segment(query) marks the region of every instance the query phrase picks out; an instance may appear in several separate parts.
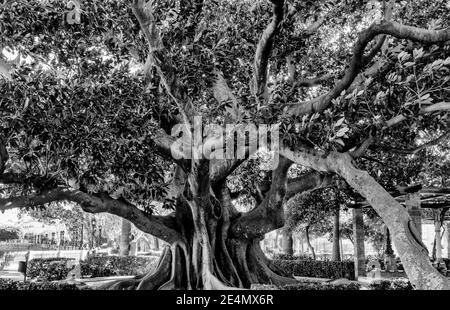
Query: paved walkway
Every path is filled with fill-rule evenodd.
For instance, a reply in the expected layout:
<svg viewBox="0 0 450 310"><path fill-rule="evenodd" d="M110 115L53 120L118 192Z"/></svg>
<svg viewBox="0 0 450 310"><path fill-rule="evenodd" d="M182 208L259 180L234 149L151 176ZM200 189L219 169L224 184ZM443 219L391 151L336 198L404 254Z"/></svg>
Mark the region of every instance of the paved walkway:
<svg viewBox="0 0 450 310"><path fill-rule="evenodd" d="M102 286L108 283L119 280L125 280L134 278L134 276L116 276L114 277L105 277L91 278L87 278L75 279L74 281L80 284L86 284L89 288L93 289L97 289Z"/></svg>
<svg viewBox="0 0 450 310"><path fill-rule="evenodd" d="M21 281L23 281L24 277L23 274L20 273L16 271L0 271L0 279L11 279Z"/></svg>

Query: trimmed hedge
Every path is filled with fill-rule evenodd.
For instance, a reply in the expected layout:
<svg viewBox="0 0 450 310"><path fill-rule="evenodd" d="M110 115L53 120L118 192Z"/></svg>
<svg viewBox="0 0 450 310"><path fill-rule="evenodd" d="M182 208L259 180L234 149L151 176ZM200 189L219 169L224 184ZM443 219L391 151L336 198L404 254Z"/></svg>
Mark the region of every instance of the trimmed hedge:
<svg viewBox="0 0 450 310"><path fill-rule="evenodd" d="M74 284L65 283L49 282L22 282L9 279L0 279L0 290L81 290L78 286Z"/></svg>
<svg viewBox="0 0 450 310"><path fill-rule="evenodd" d="M307 255L303 255L297 256L289 254L274 254L272 259L275 260L313 260L313 258L311 256Z"/></svg>
<svg viewBox="0 0 450 310"><path fill-rule="evenodd" d="M320 278L336 279L341 278L346 278L350 280L355 280L355 275L354 262L348 261L337 262L333 261L300 260L272 260L272 265L287 276L313 277Z"/></svg>
<svg viewBox="0 0 450 310"><path fill-rule="evenodd" d="M410 282L406 279L399 278L397 279L385 279L373 281L369 286L370 291L371 290L413 290L413 288Z"/></svg>
<svg viewBox="0 0 450 310"><path fill-rule="evenodd" d="M253 285L251 289L260 290L360 290L361 286L359 283L351 282L353 283L336 283L318 282L314 282L306 281L304 282L300 282L296 284L284 285L285 286L265 285Z"/></svg>
<svg viewBox="0 0 450 310"><path fill-rule="evenodd" d="M84 277L105 277L112 276L135 275L145 274L155 268L159 258L155 257L111 256L94 256L80 262L81 274ZM67 261L72 261L75 259L61 258L47 258L43 259L33 259L28 262L27 271L27 278L40 281L54 281L66 279L73 267L67 268Z"/></svg>
<svg viewBox="0 0 450 310"><path fill-rule="evenodd" d="M85 260L80 262L81 270L81 275L84 277L102 277L115 276L138 275L147 273L155 269L159 258L157 257L145 257L123 256L93 256L95 257L90 257Z"/></svg>
<svg viewBox="0 0 450 310"><path fill-rule="evenodd" d="M28 262L27 267L27 277L30 279L36 279L42 281L51 281L62 280L66 279L69 273L74 267L68 268L67 265L67 261L74 261L74 259L64 258L45 258L43 259L33 259Z"/></svg>

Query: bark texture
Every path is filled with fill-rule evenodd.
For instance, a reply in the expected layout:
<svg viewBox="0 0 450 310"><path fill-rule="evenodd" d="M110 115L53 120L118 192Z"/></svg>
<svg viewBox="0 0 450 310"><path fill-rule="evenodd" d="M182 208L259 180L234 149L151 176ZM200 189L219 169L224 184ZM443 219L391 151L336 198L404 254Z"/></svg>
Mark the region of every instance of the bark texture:
<svg viewBox="0 0 450 310"><path fill-rule="evenodd" d="M130 249L130 244L131 238L130 240L131 230L131 223L125 219L122 219L121 227L120 246L120 255L127 256L129 255Z"/></svg>
<svg viewBox="0 0 450 310"><path fill-rule="evenodd" d="M333 239L332 260L335 261L341 261L340 237L339 228L340 230L340 222L339 224L340 216L340 209L338 208L335 212L334 216L333 233Z"/></svg>

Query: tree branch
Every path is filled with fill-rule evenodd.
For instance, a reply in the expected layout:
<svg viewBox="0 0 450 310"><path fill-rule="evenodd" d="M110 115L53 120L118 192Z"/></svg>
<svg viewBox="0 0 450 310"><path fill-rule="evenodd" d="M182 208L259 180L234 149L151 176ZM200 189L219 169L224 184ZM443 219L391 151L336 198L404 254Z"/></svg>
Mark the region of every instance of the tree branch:
<svg viewBox="0 0 450 310"><path fill-rule="evenodd" d="M155 23L155 19L152 13L151 2L147 3L143 0L132 0L131 6L134 14L136 17L146 38L149 48L149 53L146 66L148 70L151 66L157 67L156 68L167 93L175 103L183 117L184 124L189 124L189 117L195 112L191 102L187 98L185 89L179 83L176 74L176 69L168 57L165 57L165 49L159 32Z"/></svg>
<svg viewBox="0 0 450 310"><path fill-rule="evenodd" d="M386 151L393 152L395 153L408 155L415 154L420 151L430 147L438 144L441 142L450 138L450 130L437 138L414 148L408 149L399 149L387 146L376 146Z"/></svg>
<svg viewBox="0 0 450 310"><path fill-rule="evenodd" d="M284 216L283 203L286 192L287 182L287 173L293 161L281 156L279 164L272 174L272 181L271 186L264 199L257 207L243 215L236 221L233 224L230 228L231 235L236 238L254 238L261 237L266 233L283 226L284 224Z"/></svg>
<svg viewBox="0 0 450 310"><path fill-rule="evenodd" d="M390 151L402 154L414 154L423 149L435 144L432 140L429 145L426 144L417 148L409 150L402 150L393 148L386 146L377 146L371 145L376 142L376 137L370 135L358 148L356 151L351 152L351 156L355 159L360 157L364 157L366 151L370 148L380 148L386 151ZM419 114L425 114L435 112L446 111L450 110L450 103L445 102L441 102L427 107L420 110ZM403 115L399 115L387 121L382 129L383 130L387 129L396 125L406 120L408 118ZM437 139L436 144L448 137L447 133ZM365 158L370 160L374 160L366 157Z"/></svg>
<svg viewBox="0 0 450 310"><path fill-rule="evenodd" d="M184 158L184 153L173 146L177 139L168 135L160 129L152 139L155 144L157 153L164 158L172 161L179 165L183 169L187 169L189 166L189 160Z"/></svg>
<svg viewBox="0 0 450 310"><path fill-rule="evenodd" d="M325 187L330 185L332 181L331 175L320 173L315 171L313 172L307 173L297 178L288 180L287 188L286 193L284 198L286 202L291 198L298 194L302 193L306 191L310 191L315 189Z"/></svg>
<svg viewBox="0 0 450 310"><path fill-rule="evenodd" d="M267 80L269 59L272 51L274 40L284 16L284 0L270 0L273 5L273 16L272 21L268 24L261 37L257 46L254 61L254 78L252 90L253 90L253 94L257 100L259 105L266 103L268 99Z"/></svg>
<svg viewBox="0 0 450 310"><path fill-rule="evenodd" d="M333 75L329 73L325 73L327 74L324 74L315 78L301 78L296 80L293 86L294 87L311 87L319 85L329 80Z"/></svg>
<svg viewBox="0 0 450 310"><path fill-rule="evenodd" d="M421 109L419 113L420 114L424 114L436 112L446 111L450 111L450 102L442 102L434 104ZM408 118L407 117L403 115L399 115L387 121L384 128L387 128L392 127L406 120Z"/></svg>
<svg viewBox="0 0 450 310"><path fill-rule="evenodd" d="M239 105L237 100L227 83L223 76L222 72L218 71L216 73L217 78L214 84L213 89L213 94L220 106L226 106L225 111L232 117L233 121L239 121Z"/></svg>
<svg viewBox="0 0 450 310"><path fill-rule="evenodd" d="M135 224L137 228L169 243L180 240L181 236L174 228L175 226L172 216L153 216L149 217L142 211L130 203L122 199L114 199L106 194L91 194L65 187L60 187L41 193L41 194L0 199L0 210L4 211L10 209L27 207L38 207L52 202L63 201L70 201L79 204L84 211L90 213L110 213L126 219Z"/></svg>
<svg viewBox="0 0 450 310"><path fill-rule="evenodd" d="M366 56L364 54L365 49L372 39L377 36L383 34L391 35L397 38L403 39L407 39L424 43L438 43L450 40L450 28L441 30L430 30L404 25L391 21L384 20L377 24L373 24L368 28L360 33L359 37L353 49L354 51L352 59L348 68L344 76L336 85L333 89L326 94L307 102L294 104L289 107L287 113L295 115L304 115L323 112L331 104L332 100L340 96L341 93L350 87L362 68L364 68L375 54L371 52ZM381 48L382 45L377 44L373 51Z"/></svg>

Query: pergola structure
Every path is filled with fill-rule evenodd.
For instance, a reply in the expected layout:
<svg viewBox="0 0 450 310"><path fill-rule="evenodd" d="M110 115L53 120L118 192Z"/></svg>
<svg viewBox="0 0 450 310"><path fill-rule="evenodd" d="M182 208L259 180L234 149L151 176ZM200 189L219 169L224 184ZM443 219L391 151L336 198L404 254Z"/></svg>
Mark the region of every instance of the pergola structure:
<svg viewBox="0 0 450 310"><path fill-rule="evenodd" d="M450 188L435 188L433 187L425 188L420 185L405 187L399 187L389 192L398 201L406 207L414 225L412 231L413 235L420 244L422 241L422 231L423 209L434 209L433 216L428 215L427 220L431 220L435 223L436 245L436 256L438 260L442 258L441 239L441 223L447 220L447 231L449 243L450 243L450 215L447 215L445 211L450 210ZM354 240L355 262L355 276L365 276L365 259L363 214L362 210L371 206L365 201L358 201L348 207L353 209L353 226ZM450 253L450 244L448 248Z"/></svg>

